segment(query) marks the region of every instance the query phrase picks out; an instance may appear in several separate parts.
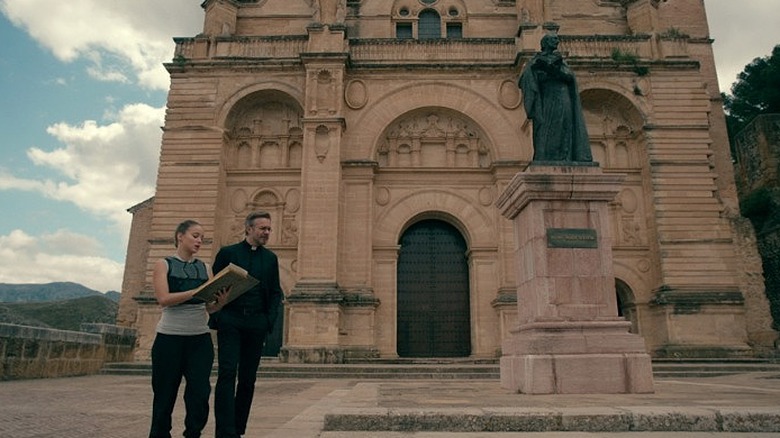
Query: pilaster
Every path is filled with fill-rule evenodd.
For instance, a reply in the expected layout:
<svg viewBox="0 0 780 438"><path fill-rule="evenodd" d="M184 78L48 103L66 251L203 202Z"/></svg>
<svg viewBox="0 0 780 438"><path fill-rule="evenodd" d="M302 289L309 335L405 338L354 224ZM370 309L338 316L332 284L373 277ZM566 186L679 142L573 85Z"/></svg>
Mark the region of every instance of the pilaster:
<svg viewBox="0 0 780 438"><path fill-rule="evenodd" d="M328 25L316 25L309 28L309 52L300 54L306 73L304 112L302 123L304 132L303 143L301 194L301 215L304 219L299 228L297 283L286 300L289 330L286 343L281 352L283 360L295 363L341 363L351 354L342 345L344 318L343 303L347 297L338 285L339 246L338 236L341 227L342 181L341 146L345 124L343 113L343 88L347 56L343 52L344 30L332 30Z"/></svg>

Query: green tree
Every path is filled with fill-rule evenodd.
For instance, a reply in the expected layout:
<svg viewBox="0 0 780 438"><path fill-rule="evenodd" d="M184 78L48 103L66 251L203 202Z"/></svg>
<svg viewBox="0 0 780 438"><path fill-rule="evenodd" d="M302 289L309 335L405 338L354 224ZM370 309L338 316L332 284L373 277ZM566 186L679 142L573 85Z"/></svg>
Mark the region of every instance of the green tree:
<svg viewBox="0 0 780 438"><path fill-rule="evenodd" d="M730 140L759 114L780 113L780 45L776 45L770 55L762 58L756 58L738 75L737 80L732 86L729 94L722 93Z"/></svg>

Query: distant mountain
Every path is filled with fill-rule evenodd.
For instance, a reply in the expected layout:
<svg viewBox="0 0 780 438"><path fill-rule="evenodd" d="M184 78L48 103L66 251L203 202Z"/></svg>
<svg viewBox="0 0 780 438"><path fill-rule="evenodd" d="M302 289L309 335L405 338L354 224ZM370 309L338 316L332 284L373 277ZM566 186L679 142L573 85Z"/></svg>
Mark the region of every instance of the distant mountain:
<svg viewBox="0 0 780 438"><path fill-rule="evenodd" d="M119 301L119 292L114 291L110 291L104 294L76 283L68 282L55 282L44 284L14 284L0 283L0 303L36 302L64 300L92 296L98 296L105 297L115 302Z"/></svg>
<svg viewBox="0 0 780 438"><path fill-rule="evenodd" d="M115 324L118 304L99 292L98 295L55 301L0 303L0 323L6 323L78 331L82 323L100 323Z"/></svg>
<svg viewBox="0 0 780 438"><path fill-rule="evenodd" d="M121 295L120 292L114 291L109 291L104 294L103 295L113 301L118 303Z"/></svg>

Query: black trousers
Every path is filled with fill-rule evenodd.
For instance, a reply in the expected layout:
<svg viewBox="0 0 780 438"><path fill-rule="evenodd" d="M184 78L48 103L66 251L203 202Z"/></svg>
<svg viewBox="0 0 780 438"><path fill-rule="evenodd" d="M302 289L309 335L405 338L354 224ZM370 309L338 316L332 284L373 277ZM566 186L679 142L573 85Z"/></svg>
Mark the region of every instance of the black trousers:
<svg viewBox="0 0 780 438"><path fill-rule="evenodd" d="M269 321L267 315L260 313L242 313L238 311L225 309L219 312L217 337L218 349L218 376L215 388L215 404L216 438L234 438L245 434L254 393L257 371L261 358L264 341L268 331Z"/></svg>
<svg viewBox="0 0 780 438"><path fill-rule="evenodd" d="M184 399L186 413L184 437L199 437L208 420L209 410L209 398L211 389L209 380L214 358L213 344L209 333L189 336L169 335L157 333L152 349L152 384L153 394L152 421L149 438L171 438L171 418L182 377L186 380Z"/></svg>

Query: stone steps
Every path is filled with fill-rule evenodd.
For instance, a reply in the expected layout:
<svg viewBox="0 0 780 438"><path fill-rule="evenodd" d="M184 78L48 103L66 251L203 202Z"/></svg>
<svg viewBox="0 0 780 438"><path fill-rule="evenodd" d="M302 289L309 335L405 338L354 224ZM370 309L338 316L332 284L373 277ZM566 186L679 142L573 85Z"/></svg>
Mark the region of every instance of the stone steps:
<svg viewBox="0 0 780 438"><path fill-rule="evenodd" d="M653 359L653 373L655 378L679 378L702 377L713 377L754 372L780 372L780 362L776 359L746 358L730 359Z"/></svg>
<svg viewBox="0 0 780 438"><path fill-rule="evenodd" d="M294 364L280 363L276 358L264 358L258 373L259 378L330 379L426 379L430 380L443 379L500 379L500 368L496 359L471 360L467 359L407 359L365 360L358 363L340 364ZM653 373L655 378L675 378L712 377L753 372L780 372L780 363L774 360L764 359L729 359L685 360L655 359L653 363ZM104 366L100 373L114 375L151 375L151 362L133 362L131 363L109 363ZM216 373L216 363L212 372Z"/></svg>
<svg viewBox="0 0 780 438"><path fill-rule="evenodd" d="M339 378L364 379L500 379L499 368L497 364L358 364L285 364L277 362L264 360L258 372L258 378L286 378L307 379L312 378L335 379ZM126 375L142 375L151 374L151 362L138 362L134 363L109 363L101 370L101 374ZM216 373L216 362L212 372Z"/></svg>

